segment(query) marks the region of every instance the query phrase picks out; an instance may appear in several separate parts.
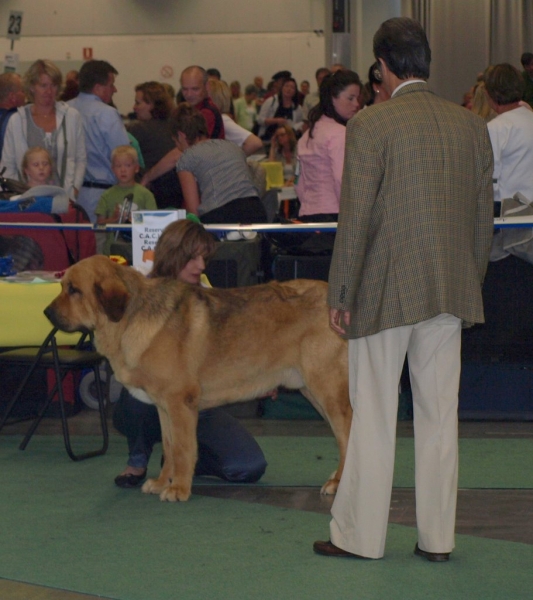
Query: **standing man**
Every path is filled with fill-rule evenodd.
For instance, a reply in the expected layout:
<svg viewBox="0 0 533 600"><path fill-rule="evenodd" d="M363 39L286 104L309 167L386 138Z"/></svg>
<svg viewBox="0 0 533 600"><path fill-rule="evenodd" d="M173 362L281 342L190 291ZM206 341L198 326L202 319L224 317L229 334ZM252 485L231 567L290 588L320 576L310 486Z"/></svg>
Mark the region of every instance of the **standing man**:
<svg viewBox="0 0 533 600"><path fill-rule="evenodd" d="M185 101L189 103L199 110L205 117L207 124L209 137L212 139L225 139L223 120L219 110L213 103L209 97L206 85L208 78L207 72L202 67L196 66L190 66L183 71L180 78L181 92Z"/></svg>
<svg viewBox="0 0 533 600"><path fill-rule="evenodd" d="M206 70L199 66L189 66L181 73L180 80L181 87L177 99L178 103L184 101L194 106L206 119L209 138L214 139L225 139L224 126L221 113L208 96L207 85L208 75ZM176 147L171 150L157 163L142 176L141 184L148 187L152 181L160 177L175 168L177 162L183 153Z"/></svg>
<svg viewBox="0 0 533 600"><path fill-rule="evenodd" d="M95 210L102 192L116 184L116 179L111 168L111 153L115 147L129 144L129 138L119 113L111 104L113 96L116 91L115 82L115 77L118 73L114 67L106 61L96 60L91 60L84 63L79 72L79 82L80 94L75 98L67 103L72 106L80 113L83 119L87 157L87 164L85 176L78 198L78 203L83 206L92 222L96 221Z"/></svg>
<svg viewBox="0 0 533 600"><path fill-rule="evenodd" d="M414 409L417 525L419 538L414 553L431 561L447 561L454 544L458 457L458 394L460 370L461 326L484 321L481 290L492 237L492 151L485 123L471 112L433 95L427 84L431 53L424 30L418 22L407 18L394 18L383 23L374 38L374 53L382 71L383 83L393 99L361 111L348 123L339 222L329 280L330 325L336 332L349 338L350 396L354 412L345 469L332 508L331 541L314 543L315 552L329 556L379 559L384 553L393 477L399 381L406 353L409 360Z"/></svg>
<svg viewBox="0 0 533 600"><path fill-rule="evenodd" d="M24 105L25 101L25 96L21 78L19 74L6 72L0 75L0 160L1 158L5 133L9 119L15 113L17 108Z"/></svg>

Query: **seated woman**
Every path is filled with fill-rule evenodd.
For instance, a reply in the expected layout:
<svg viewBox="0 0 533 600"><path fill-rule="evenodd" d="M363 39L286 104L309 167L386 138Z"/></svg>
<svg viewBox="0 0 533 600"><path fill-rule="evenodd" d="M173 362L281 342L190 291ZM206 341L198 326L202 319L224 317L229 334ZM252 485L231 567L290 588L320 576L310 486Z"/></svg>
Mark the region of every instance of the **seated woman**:
<svg viewBox="0 0 533 600"><path fill-rule="evenodd" d="M294 184L295 174L297 141L293 129L287 125L281 125L276 129L272 138L269 156L269 161L281 162L283 166L284 186L291 186Z"/></svg>
<svg viewBox="0 0 533 600"><path fill-rule="evenodd" d="M270 141L275 130L281 125L288 125L297 133L301 132L303 125L303 116L302 109L298 101L298 94L296 81L292 78L288 78L284 82L278 95L267 99L263 104L257 119L258 124L260 125L259 136L263 141Z"/></svg>
<svg viewBox="0 0 533 600"><path fill-rule="evenodd" d="M245 483L258 481L265 471L267 464L259 445L243 426L222 407L200 411L197 429L198 457L195 474L214 476L228 481ZM156 244L152 277L172 277L192 285L206 285L206 279L203 273L207 261L214 250L215 240L198 222L188 219L172 223L166 227ZM127 466L122 473L115 478L116 485L123 488L138 487L145 479L149 460L155 443L161 442L161 431L157 409L154 405L144 404L124 390L114 408L113 423L117 430L127 436L129 453Z"/></svg>
<svg viewBox="0 0 533 600"><path fill-rule="evenodd" d="M358 99L361 88L361 81L354 71L342 70L326 76L321 83L319 92L320 98L319 103L309 111L309 128L298 142L299 175L296 189L300 205L299 219L308 222L336 222L338 217L344 157L346 126L348 120L356 114L359 109Z"/></svg>
<svg viewBox="0 0 533 600"><path fill-rule="evenodd" d="M208 138L207 124L202 114L188 103L181 103L174 112L171 121L171 129L178 149L183 153L176 166L184 197L184 207L188 212L198 215L203 223L265 223L267 219L265 210L258 196L258 192L252 181L251 174L244 152L234 143L226 140Z"/></svg>

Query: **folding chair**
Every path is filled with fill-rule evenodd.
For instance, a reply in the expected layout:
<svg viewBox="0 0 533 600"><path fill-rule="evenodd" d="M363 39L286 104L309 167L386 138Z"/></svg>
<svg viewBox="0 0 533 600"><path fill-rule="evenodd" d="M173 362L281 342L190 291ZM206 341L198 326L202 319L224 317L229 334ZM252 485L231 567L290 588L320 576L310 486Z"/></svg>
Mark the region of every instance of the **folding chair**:
<svg viewBox="0 0 533 600"><path fill-rule="evenodd" d="M85 349L87 342L88 333L82 334L78 342L74 347L64 348L57 346L56 338L57 328L53 328L40 347L24 347L6 351L0 353L0 364L15 366L28 366L29 368L14 396L9 403L0 423L0 432L6 424L12 409L20 398L31 376L38 367L53 368L55 375L55 384L31 425L19 447L20 450L24 450L45 414L57 392L58 395L64 441L67 453L74 462L95 456L102 455L107 451L109 441L106 417L106 396L100 376L99 367L105 359L102 355L91 349ZM94 370L103 443L100 449L80 454L74 454L71 445L62 382L69 371L87 369Z"/></svg>

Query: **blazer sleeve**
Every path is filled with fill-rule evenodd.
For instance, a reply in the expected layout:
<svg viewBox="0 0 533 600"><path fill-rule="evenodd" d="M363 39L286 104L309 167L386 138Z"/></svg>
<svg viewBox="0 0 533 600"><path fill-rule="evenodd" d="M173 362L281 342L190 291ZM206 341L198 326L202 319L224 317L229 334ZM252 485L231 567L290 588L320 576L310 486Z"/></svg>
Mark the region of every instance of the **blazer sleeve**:
<svg viewBox="0 0 533 600"><path fill-rule="evenodd" d="M475 259L479 274L481 285L483 283L488 263L492 241L494 224L493 217L493 208L494 202L493 198L494 190L492 181L494 168L494 158L492 146L487 127L483 124L481 136L482 137L481 150L478 157L480 164L480 183L477 201L477 208L475 232Z"/></svg>

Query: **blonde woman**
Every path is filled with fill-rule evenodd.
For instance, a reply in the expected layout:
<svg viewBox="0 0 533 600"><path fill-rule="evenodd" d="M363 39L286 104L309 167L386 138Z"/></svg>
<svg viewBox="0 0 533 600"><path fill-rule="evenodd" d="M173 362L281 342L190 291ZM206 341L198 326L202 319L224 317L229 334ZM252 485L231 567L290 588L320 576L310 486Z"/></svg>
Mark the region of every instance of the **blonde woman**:
<svg viewBox="0 0 533 600"><path fill-rule="evenodd" d="M275 131L272 138L269 156L269 161L281 162L283 166L284 186L290 186L294 184L295 176L295 168L297 157L297 142L295 134L292 128L287 125L280 125Z"/></svg>
<svg viewBox="0 0 533 600"><path fill-rule="evenodd" d="M222 115L225 133L225 139L235 143L240 146L246 155L249 156L260 151L263 147L263 143L260 138L253 134L236 123L230 115L231 101L231 90L225 82L213 79L209 79L206 85L209 96Z"/></svg>
<svg viewBox="0 0 533 600"><path fill-rule="evenodd" d="M20 169L24 155L28 148L37 146L45 148L49 153L55 166L52 179L54 184L64 188L71 199L76 199L82 184L87 161L82 120L80 114L73 108L57 100L62 81L62 74L56 65L48 60L36 60L25 74L23 79L25 91L30 103L17 109L16 113L10 118L6 131L0 168L5 168L4 177L22 180L22 173Z"/></svg>

